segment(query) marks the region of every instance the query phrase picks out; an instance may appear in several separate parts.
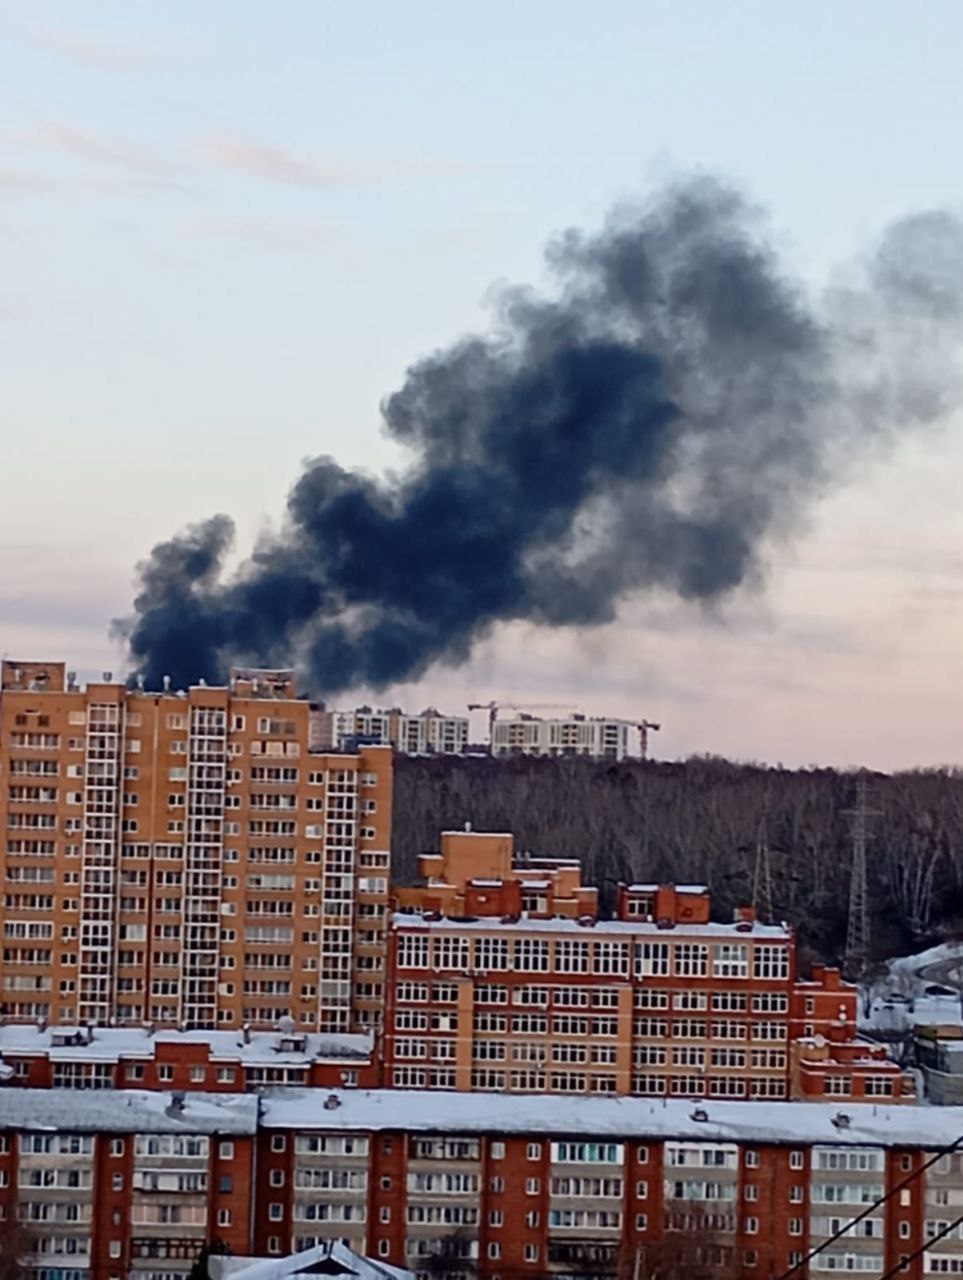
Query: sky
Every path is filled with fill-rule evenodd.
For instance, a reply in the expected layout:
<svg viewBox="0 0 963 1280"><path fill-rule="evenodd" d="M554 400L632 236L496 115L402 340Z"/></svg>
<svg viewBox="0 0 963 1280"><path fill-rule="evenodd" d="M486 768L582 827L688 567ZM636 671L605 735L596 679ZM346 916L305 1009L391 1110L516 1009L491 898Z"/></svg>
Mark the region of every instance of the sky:
<svg viewBox="0 0 963 1280"><path fill-rule="evenodd" d="M324 453L377 474L404 465L405 457L382 433L379 406L418 358L488 324L493 285L544 280L543 246L566 226L598 227L611 207L693 169L732 179L768 210L776 242L792 268L815 288L896 216L934 207L963 211L963 170L954 162L962 93L963 8L956 1L782 0L551 0L450 4L435 0L286 0L282 6L236 0L0 2L0 653L63 659L86 675L124 668L108 622L130 609L134 567L156 541L219 510L236 518L239 554L277 520L304 459ZM462 711L467 701L551 702L663 724L651 747L667 759L701 752L791 764L861 764L888 769L962 761L963 416L854 462L793 541L767 548L765 579L710 610L650 596L625 601L616 622L600 629L554 631L513 623L484 638L466 667L433 670L418 684L375 693L378 701Z"/></svg>

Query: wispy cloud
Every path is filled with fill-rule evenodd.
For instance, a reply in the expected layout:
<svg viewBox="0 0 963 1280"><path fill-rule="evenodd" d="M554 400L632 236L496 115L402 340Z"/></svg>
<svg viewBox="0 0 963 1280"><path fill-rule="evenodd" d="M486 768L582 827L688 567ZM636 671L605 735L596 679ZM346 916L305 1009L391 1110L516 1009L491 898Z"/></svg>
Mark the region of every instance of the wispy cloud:
<svg viewBox="0 0 963 1280"><path fill-rule="evenodd" d="M269 222L256 220L207 219L191 224L187 229L189 234L207 236L263 249L296 251L313 250L330 244L338 235L337 228L327 225L307 223L298 224Z"/></svg>
<svg viewBox="0 0 963 1280"><path fill-rule="evenodd" d="M304 187L329 188L353 185L370 180L371 175L324 164L312 157L302 156L284 148L231 135L220 135L201 140L200 151L211 162L220 168L284 184Z"/></svg>
<svg viewBox="0 0 963 1280"><path fill-rule="evenodd" d="M23 139L27 143L74 158L142 174L168 175L173 167L152 149L141 142L111 138L68 123L55 121L45 123Z"/></svg>
<svg viewBox="0 0 963 1280"><path fill-rule="evenodd" d="M57 185L53 180L43 175L25 170L7 169L0 169L0 193L14 195L35 195L46 194L55 189Z"/></svg>

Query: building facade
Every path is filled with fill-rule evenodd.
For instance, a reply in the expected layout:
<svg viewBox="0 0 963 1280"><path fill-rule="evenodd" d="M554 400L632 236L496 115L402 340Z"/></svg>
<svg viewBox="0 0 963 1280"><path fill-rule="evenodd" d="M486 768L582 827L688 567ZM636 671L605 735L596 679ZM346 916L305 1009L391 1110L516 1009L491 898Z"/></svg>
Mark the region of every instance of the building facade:
<svg viewBox="0 0 963 1280"><path fill-rule="evenodd" d="M312 707L297 697L290 672L235 672L228 687L148 694L108 680L80 689L59 663L4 663L0 669L0 873L2 877L0 1003L4 1019L220 1028L269 1025L291 1015L299 1028L337 1032L377 1027L382 1013L391 820L391 749L372 745L350 753L313 752Z"/></svg>
<svg viewBox="0 0 963 1280"><path fill-rule="evenodd" d="M708 890L702 886L621 885L615 920L598 919L593 891L582 890L577 864L515 860L509 834L446 832L439 854L420 859L424 885L400 891L389 936L387 1006L383 1051L386 1084L399 1088L449 1088L464 1091L638 1095L664 1097L778 1099L832 1096L914 1100L913 1077L855 1041L856 990L834 970L817 967L808 981L797 977L795 939L786 926L762 924L745 908L730 925L711 922ZM846 1067L815 1060L830 1037ZM805 1064L800 1053L791 1065L791 1046L805 1036L812 1041Z"/></svg>
<svg viewBox="0 0 963 1280"><path fill-rule="evenodd" d="M276 1258L337 1239L360 1254L433 1277L583 1275L644 1280L657 1275L706 1275L744 1280L782 1275L796 1265L801 1280L842 1272L878 1277L900 1267L909 1280L963 1272L963 1238L951 1226L963 1201L963 1163L952 1145L963 1130L963 1108L859 1107L846 1111L833 1104L709 1102L593 1098L568 1108L556 1099L355 1090L276 1090L263 1095L0 1090L0 1257L21 1259L29 1280L183 1280L202 1245L219 1238L235 1252Z"/></svg>
<svg viewBox="0 0 963 1280"><path fill-rule="evenodd" d="M418 714L407 714L397 708L379 709L363 706L352 710L320 712L318 720L318 747L342 750L356 742L387 744L406 754L463 754L468 747L468 717L444 715L431 707Z"/></svg>
<svg viewBox="0 0 963 1280"><path fill-rule="evenodd" d="M561 756L581 755L617 760L640 756L639 726L624 720L575 714L569 717L544 719L527 713L521 713L513 717L495 718L491 721L491 751L496 756L516 755Z"/></svg>
<svg viewBox="0 0 963 1280"><path fill-rule="evenodd" d="M298 1030L290 1017L271 1031L221 1031L102 1027L67 1027L21 1024L0 1025L0 1084L16 1088L72 1088L83 1090L138 1089L190 1092L250 1092L276 1087L335 1088L345 1086L377 1087L382 1081L375 1033L317 1033Z"/></svg>

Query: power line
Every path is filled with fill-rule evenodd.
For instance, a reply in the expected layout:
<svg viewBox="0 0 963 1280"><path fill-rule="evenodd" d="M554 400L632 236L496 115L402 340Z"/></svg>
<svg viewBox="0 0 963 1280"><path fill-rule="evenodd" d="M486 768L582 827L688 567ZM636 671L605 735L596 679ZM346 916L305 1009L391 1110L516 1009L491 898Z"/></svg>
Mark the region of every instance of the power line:
<svg viewBox="0 0 963 1280"><path fill-rule="evenodd" d="M909 1264L928 1250L931 1246L947 1236L955 1229L963 1224L963 1216L960 1216L934 1235L926 1240L909 1254L902 1256L900 1261L884 1273L880 1280L891 1280L898 1273L907 1268Z"/></svg>
<svg viewBox="0 0 963 1280"><path fill-rule="evenodd" d="M896 1184L888 1191L819 1245L812 1249L800 1260L779 1276L776 1280L786 1280L797 1271L806 1266L811 1260L829 1246L844 1236L855 1226L889 1201L893 1196L920 1177L929 1168L945 1156L957 1151L963 1144L963 1133L952 1144L938 1150L921 1165Z"/></svg>

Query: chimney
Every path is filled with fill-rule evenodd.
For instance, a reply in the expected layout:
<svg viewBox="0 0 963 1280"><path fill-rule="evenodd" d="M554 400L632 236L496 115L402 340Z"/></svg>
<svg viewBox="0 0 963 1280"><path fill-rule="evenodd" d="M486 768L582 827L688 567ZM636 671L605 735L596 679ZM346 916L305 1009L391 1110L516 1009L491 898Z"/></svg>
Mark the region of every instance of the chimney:
<svg viewBox="0 0 963 1280"><path fill-rule="evenodd" d="M250 1045L251 1041L251 1026L249 1023L245 1023L242 1028L242 1033L243 1043L246 1045Z"/></svg>
<svg viewBox="0 0 963 1280"><path fill-rule="evenodd" d="M324 1110L331 1111L337 1109L341 1106L341 1100L336 1094L332 1093L325 1099L324 1106Z"/></svg>
<svg viewBox="0 0 963 1280"><path fill-rule="evenodd" d="M165 693L169 693L171 688L171 679L170 675L164 675L162 678L163 690Z"/></svg>
<svg viewBox="0 0 963 1280"><path fill-rule="evenodd" d="M170 1102L165 1109L165 1114L171 1117L180 1117L184 1112L185 1108L186 1096L183 1091L176 1091L171 1093L171 1097Z"/></svg>

